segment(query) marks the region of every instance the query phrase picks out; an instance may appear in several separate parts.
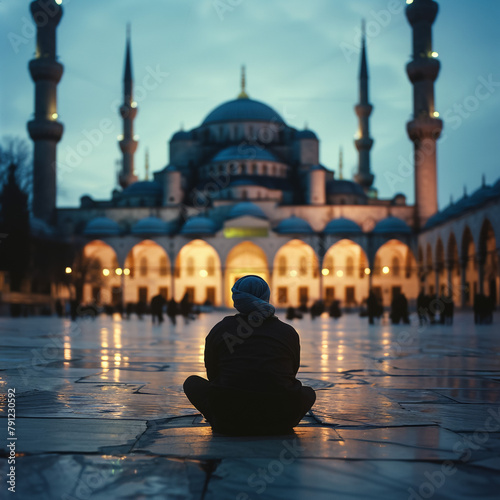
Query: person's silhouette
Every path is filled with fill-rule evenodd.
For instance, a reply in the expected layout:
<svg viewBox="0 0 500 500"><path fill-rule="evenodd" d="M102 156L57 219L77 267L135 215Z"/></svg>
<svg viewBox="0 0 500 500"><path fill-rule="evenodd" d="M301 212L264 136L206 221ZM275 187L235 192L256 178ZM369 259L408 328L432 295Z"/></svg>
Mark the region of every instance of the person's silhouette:
<svg viewBox="0 0 500 500"><path fill-rule="evenodd" d="M280 434L291 432L315 402L316 396L312 388L303 386L296 378L300 362L300 349L299 336L293 327L280 321L275 315L275 308L269 303L270 289L266 282L258 276L249 275L238 280L232 288L232 298L238 314L226 317L213 328L206 338L205 349L205 364L208 380L197 376L191 376L184 382L184 391L189 400L205 417L215 431L235 435Z"/></svg>

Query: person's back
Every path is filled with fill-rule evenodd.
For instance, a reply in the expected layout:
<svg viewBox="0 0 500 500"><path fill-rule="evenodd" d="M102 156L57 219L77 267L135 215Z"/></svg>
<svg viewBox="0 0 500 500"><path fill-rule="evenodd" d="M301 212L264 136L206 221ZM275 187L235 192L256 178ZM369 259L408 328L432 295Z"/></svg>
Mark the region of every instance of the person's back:
<svg viewBox="0 0 500 500"><path fill-rule="evenodd" d="M236 282L232 289L234 304L239 313L225 318L214 327L206 338L205 358L208 380L195 376L188 377L184 384L184 390L189 400L205 417L215 431L231 434L276 434L289 432L315 403L315 393L311 388L305 387L295 378L300 364L300 347L298 333L290 326L280 321L274 314L274 307L269 304L270 292L267 282L256 276L246 276Z"/></svg>

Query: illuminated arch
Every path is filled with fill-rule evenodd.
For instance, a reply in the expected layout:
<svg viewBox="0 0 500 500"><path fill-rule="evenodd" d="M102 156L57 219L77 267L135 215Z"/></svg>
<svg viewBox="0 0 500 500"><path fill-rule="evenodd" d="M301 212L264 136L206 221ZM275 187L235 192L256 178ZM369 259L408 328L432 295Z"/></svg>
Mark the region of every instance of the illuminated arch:
<svg viewBox="0 0 500 500"><path fill-rule="evenodd" d="M319 270L318 259L315 252L311 246L298 239L293 239L279 248L274 257L272 284L273 301L280 307L291 306L298 306L301 302L310 303L315 300L319 300Z"/></svg>
<svg viewBox="0 0 500 500"><path fill-rule="evenodd" d="M477 273L476 248L470 228L467 225L462 235L461 248L461 262L464 272L465 270L463 296L465 304L472 305L475 293L477 293L478 289Z"/></svg>
<svg viewBox="0 0 500 500"><path fill-rule="evenodd" d="M74 266L73 270L74 280L76 284L77 292L77 300L86 303L94 302L101 305L116 304L121 303L121 283L119 273L119 266L116 252L110 245L101 240L94 240L87 243L83 248L80 257Z"/></svg>
<svg viewBox="0 0 500 500"><path fill-rule="evenodd" d="M381 296L385 305L390 304L393 293L397 290L401 290L409 300L415 300L419 291L417 262L411 248L405 243L397 239L392 239L383 244L377 251L375 255L375 261L379 267L380 273L374 273L372 280L372 286L377 295ZM400 266L399 271L394 272L394 265Z"/></svg>
<svg viewBox="0 0 500 500"><path fill-rule="evenodd" d="M485 219L481 228L479 240L479 255L483 269L483 275L478 277L483 281L480 287L484 293L492 298L497 305L498 301L498 287L499 283L498 276L498 259L497 246L495 234L493 227L489 219Z"/></svg>
<svg viewBox="0 0 500 500"><path fill-rule="evenodd" d="M208 243L200 239L195 239L183 246L177 254L175 266L175 297L177 301L182 299L185 293L188 293L192 300L198 304L209 303L213 305L220 306L222 302L221 273L221 264L219 256L216 250Z"/></svg>

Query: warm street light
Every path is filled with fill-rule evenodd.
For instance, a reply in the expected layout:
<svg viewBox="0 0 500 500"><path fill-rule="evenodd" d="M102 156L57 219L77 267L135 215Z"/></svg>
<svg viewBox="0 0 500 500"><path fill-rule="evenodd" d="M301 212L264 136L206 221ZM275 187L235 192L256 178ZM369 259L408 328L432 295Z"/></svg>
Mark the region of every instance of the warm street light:
<svg viewBox="0 0 500 500"><path fill-rule="evenodd" d="M115 269L115 271L116 275L121 276L123 272L124 271L120 268L119 268Z"/></svg>
<svg viewBox="0 0 500 500"><path fill-rule="evenodd" d="M295 270L291 270L290 272L290 276L292 277L296 277L297 275L297 271Z"/></svg>
<svg viewBox="0 0 500 500"><path fill-rule="evenodd" d="M130 269L126 268L123 270L123 274L127 276L130 275Z"/></svg>
<svg viewBox="0 0 500 500"><path fill-rule="evenodd" d="M390 270L388 266L384 266L382 269L383 274L389 274Z"/></svg>
<svg viewBox="0 0 500 500"><path fill-rule="evenodd" d="M65 273L67 274L71 274L72 272L72 268L70 267L66 267L65 269Z"/></svg>
<svg viewBox="0 0 500 500"><path fill-rule="evenodd" d="M337 273L336 273L339 278L342 277L343 277L344 274L342 270L338 270Z"/></svg>
<svg viewBox="0 0 500 500"><path fill-rule="evenodd" d="M105 276L109 276L110 272L110 270L106 268L102 270L102 274Z"/></svg>
<svg viewBox="0 0 500 500"><path fill-rule="evenodd" d="M371 273L371 272L370 268L365 268L364 271L365 275L370 275Z"/></svg>
<svg viewBox="0 0 500 500"><path fill-rule="evenodd" d="M208 275L208 274L207 270L202 269L201 271L200 269L199 275L203 278L207 277Z"/></svg>
<svg viewBox="0 0 500 500"><path fill-rule="evenodd" d="M325 268L323 268L322 271L322 275L324 276L328 276L330 273L329 269Z"/></svg>

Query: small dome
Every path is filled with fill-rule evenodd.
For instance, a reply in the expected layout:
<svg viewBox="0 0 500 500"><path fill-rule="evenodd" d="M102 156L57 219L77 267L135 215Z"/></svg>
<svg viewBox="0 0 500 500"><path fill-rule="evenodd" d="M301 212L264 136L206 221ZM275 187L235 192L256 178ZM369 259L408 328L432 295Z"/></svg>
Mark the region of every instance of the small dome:
<svg viewBox="0 0 500 500"><path fill-rule="evenodd" d="M29 224L30 222L30 230L32 235L39 236L49 236L54 234L54 230L51 226L41 219L34 217L30 217Z"/></svg>
<svg viewBox="0 0 500 500"><path fill-rule="evenodd" d="M288 218L281 221L275 229L275 232L282 234L311 234L314 232L309 223L305 220L296 216L292 216Z"/></svg>
<svg viewBox="0 0 500 500"><path fill-rule="evenodd" d="M378 234L388 234L392 233L407 234L411 234L412 230L407 224L407 223L396 217L390 216L378 222L373 231L373 233Z"/></svg>
<svg viewBox="0 0 500 500"><path fill-rule="evenodd" d="M305 130L299 131L295 134L295 138L296 140L305 139L309 139L318 140L318 138L315 133L312 130L306 129Z"/></svg>
<svg viewBox="0 0 500 500"><path fill-rule="evenodd" d="M327 194L332 195L355 195L360 196L366 198L366 194L361 186L355 182L347 180L333 180L328 182L327 183Z"/></svg>
<svg viewBox="0 0 500 500"><path fill-rule="evenodd" d="M170 141L173 142L177 141L190 140L192 139L191 134L190 132L181 130L173 134L173 135Z"/></svg>
<svg viewBox="0 0 500 500"><path fill-rule="evenodd" d="M150 198L160 197L163 195L163 191L162 186L158 183L154 181L140 181L132 184L125 189L122 193L122 197L152 197Z"/></svg>
<svg viewBox="0 0 500 500"><path fill-rule="evenodd" d="M271 152L260 147L255 147L247 146L243 147L237 146L231 146L220 151L212 158L211 162L221 162L235 160L246 160L267 161L280 162Z"/></svg>
<svg viewBox="0 0 500 500"><path fill-rule="evenodd" d="M216 231L216 227L214 221L209 218L205 216L196 216L189 219L183 226L181 230L181 234L187 235L198 234L214 234Z"/></svg>
<svg viewBox="0 0 500 500"><path fill-rule="evenodd" d="M157 217L152 216L140 220L133 225L131 230L132 234L166 234L170 233L170 225L166 222Z"/></svg>
<svg viewBox="0 0 500 500"><path fill-rule="evenodd" d="M276 111L262 102L246 98L244 99L237 99L223 103L212 111L203 121L203 125L215 123L240 121L247 122L271 122L280 125L284 125L284 121Z"/></svg>
<svg viewBox="0 0 500 500"><path fill-rule="evenodd" d="M329 222L324 229L324 233L329 234L361 234L362 230L358 224L351 220L346 218L340 218L334 219Z"/></svg>
<svg viewBox="0 0 500 500"><path fill-rule="evenodd" d="M250 216L264 219L268 219L261 208L257 205L253 203L249 202L242 202L234 205L231 209L229 213L228 219L232 219L238 217L246 216Z"/></svg>
<svg viewBox="0 0 500 500"><path fill-rule="evenodd" d="M85 235L118 235L122 232L118 223L107 217L97 217L88 222L84 230Z"/></svg>

